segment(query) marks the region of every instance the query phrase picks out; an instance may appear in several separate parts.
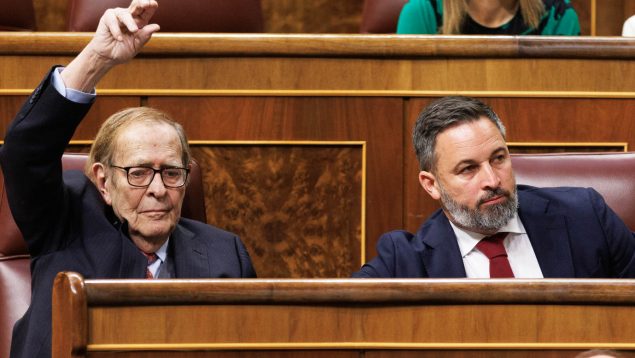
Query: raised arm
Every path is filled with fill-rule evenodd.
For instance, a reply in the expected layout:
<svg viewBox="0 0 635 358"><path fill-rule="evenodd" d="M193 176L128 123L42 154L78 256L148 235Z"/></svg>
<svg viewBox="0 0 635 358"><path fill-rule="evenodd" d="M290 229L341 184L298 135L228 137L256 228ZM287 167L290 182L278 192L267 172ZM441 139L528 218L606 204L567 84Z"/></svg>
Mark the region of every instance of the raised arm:
<svg viewBox="0 0 635 358"><path fill-rule="evenodd" d="M133 0L129 8L117 8L107 10L101 18L94 37L75 59L64 69L61 75L66 87L85 92L90 92L104 75L114 66L128 61L134 57L149 40L154 32L159 31L159 25L148 23L159 5L155 0Z"/></svg>
<svg viewBox="0 0 635 358"><path fill-rule="evenodd" d="M29 247L31 255L36 256L64 247L70 223L68 216L78 214L72 212L63 178L61 157L76 128L90 108L92 98L89 94L101 78L112 68L133 58L159 27L148 23L158 6L156 0L133 0L128 8L109 9L102 17L96 33L91 41L71 63L58 74L56 69L51 72L31 95L9 127L0 154L0 162L2 166L11 212ZM79 94L70 90L85 92Z"/></svg>

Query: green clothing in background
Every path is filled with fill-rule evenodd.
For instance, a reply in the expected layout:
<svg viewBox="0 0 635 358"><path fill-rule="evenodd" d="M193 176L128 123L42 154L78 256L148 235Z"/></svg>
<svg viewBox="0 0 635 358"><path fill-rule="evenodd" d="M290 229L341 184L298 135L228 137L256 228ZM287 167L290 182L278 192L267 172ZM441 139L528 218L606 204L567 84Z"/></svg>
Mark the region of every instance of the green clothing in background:
<svg viewBox="0 0 635 358"><path fill-rule="evenodd" d="M546 11L537 28L531 28L525 24L520 11L507 23L497 28L487 28L477 23L468 16L461 26L461 34L507 35L554 35L575 36L580 35L580 27L577 15L569 0L543 0ZM397 30L397 34L435 34L440 33L443 19L443 0L411 0L403 6L399 19Z"/></svg>

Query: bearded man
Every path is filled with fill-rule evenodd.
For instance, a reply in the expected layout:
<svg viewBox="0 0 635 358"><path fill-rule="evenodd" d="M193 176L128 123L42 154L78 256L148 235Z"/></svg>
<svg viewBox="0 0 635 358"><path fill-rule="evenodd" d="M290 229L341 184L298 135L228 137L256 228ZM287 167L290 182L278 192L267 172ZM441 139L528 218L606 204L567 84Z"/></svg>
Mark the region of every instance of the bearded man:
<svg viewBox="0 0 635 358"><path fill-rule="evenodd" d="M594 189L569 187L551 188L539 188L516 184L509 152L505 140L505 129L501 121L489 106L472 98L458 96L442 98L424 109L414 127L413 140L420 167L419 180L422 187L433 199L440 202L441 208L426 220L415 235L405 231L393 231L383 235L377 245L378 256L363 266L353 277L440 278L635 278L635 241L633 234L623 222L607 205L601 196Z"/></svg>

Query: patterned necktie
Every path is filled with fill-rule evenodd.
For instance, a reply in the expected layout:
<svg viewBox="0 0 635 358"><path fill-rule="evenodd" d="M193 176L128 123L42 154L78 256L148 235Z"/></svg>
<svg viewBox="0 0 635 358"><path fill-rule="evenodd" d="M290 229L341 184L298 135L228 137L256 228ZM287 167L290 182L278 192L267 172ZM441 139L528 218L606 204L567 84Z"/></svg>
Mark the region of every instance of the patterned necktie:
<svg viewBox="0 0 635 358"><path fill-rule="evenodd" d="M490 266L490 278L513 278L515 277L511 268L505 248L503 244L503 241L508 234L507 232L501 232L482 239L476 246L481 252L489 258Z"/></svg>
<svg viewBox="0 0 635 358"><path fill-rule="evenodd" d="M149 268L149 266L153 264L158 258L158 256L154 253L146 253L142 251L141 252L147 259L148 263L146 269L146 273L145 278L148 279L153 279L154 277L152 273Z"/></svg>

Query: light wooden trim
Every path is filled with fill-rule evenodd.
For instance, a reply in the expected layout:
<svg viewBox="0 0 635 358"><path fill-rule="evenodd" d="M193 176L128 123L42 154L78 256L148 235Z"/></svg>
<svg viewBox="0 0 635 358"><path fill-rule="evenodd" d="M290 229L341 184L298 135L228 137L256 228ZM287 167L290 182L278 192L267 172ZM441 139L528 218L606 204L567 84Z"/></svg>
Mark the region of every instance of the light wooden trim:
<svg viewBox="0 0 635 358"><path fill-rule="evenodd" d="M188 143L191 146L218 145L234 145L238 146L243 145L260 145L264 146L287 145L319 146L361 146L365 148L366 144L366 141L324 141L302 140L189 140ZM93 140L70 140L68 145L92 145Z"/></svg>
<svg viewBox="0 0 635 358"><path fill-rule="evenodd" d="M635 92L553 91L431 91L409 90L240 90L218 89L175 89L171 90L159 89L97 89L98 96L123 96L194 97L225 96L239 97L248 96L256 97L269 96L282 96L347 97L442 97L452 95L461 95L473 97L487 97L498 98L502 97L519 98L569 98L628 99L635 98ZM34 89L0 89L0 96L29 96Z"/></svg>
<svg viewBox="0 0 635 358"><path fill-rule="evenodd" d="M243 145L256 145L269 146L284 145L315 146L360 146L365 147L367 141L325 141L303 140L190 140L188 143L195 146L210 145L234 145L238 146Z"/></svg>
<svg viewBox="0 0 635 358"><path fill-rule="evenodd" d="M547 148L551 147L568 148L580 148L607 147L620 148L624 152L628 151L628 142L507 142L507 147L536 147L538 148L543 147Z"/></svg>
<svg viewBox="0 0 635 358"><path fill-rule="evenodd" d="M428 58L435 57L482 58L619 58L630 59L635 58L635 39L609 37L522 36L426 35L362 34L268 34L157 33L144 48L139 57L169 56L176 57L308 57L317 56L333 58L351 57L356 58L374 58L385 59L411 57ZM25 55L74 56L89 42L92 33L48 32L0 32L0 55Z"/></svg>
<svg viewBox="0 0 635 358"><path fill-rule="evenodd" d="M60 336L64 338L57 341L52 347L52 357L81 356L88 342L88 312L87 299L84 281L82 275L72 272L58 274L55 279L52 300L52 326L53 332L65 332Z"/></svg>
<svg viewBox="0 0 635 358"><path fill-rule="evenodd" d="M182 305L221 304L327 304L331 303L378 304L389 302L398 302L405 305L440 304L448 305L457 304L544 304L567 305L571 304L632 306L635 302L635 279L408 279L194 279L153 280L135 279L92 280L85 280L86 294L91 306L114 306L134 302L140 305L169 305L177 301ZM184 297L183 292L196 292L196 295Z"/></svg>
<svg viewBox="0 0 635 358"><path fill-rule="evenodd" d="M187 142L191 145L197 146L198 145L360 145L363 147L364 163L364 169L366 164L366 141L218 141L194 140ZM623 152L628 152L628 142L507 142L507 147L576 147L580 148L591 147L608 147L621 148ZM93 140L71 140L68 145L92 145ZM4 140L0 140L0 145L4 144ZM365 170L364 172L364 183L365 181Z"/></svg>
<svg viewBox="0 0 635 358"><path fill-rule="evenodd" d="M362 193L360 205L361 205L361 228L360 233L361 239L361 246L360 267L366 263L366 207L367 185L367 146L365 140L362 149Z"/></svg>
<svg viewBox="0 0 635 358"><path fill-rule="evenodd" d="M294 140L268 141L243 141L239 140L235 141L219 140L192 140L187 143L194 146L211 145L285 145L327 146L329 145L356 146L362 146L364 151L364 160L366 152L366 141L313 141L309 140L301 141ZM608 147L621 148L624 152L628 151L628 142L507 142L507 146L514 147L577 147L581 148L590 147ZM77 140L69 142L72 144L92 144L92 141Z"/></svg>
<svg viewBox="0 0 635 358"><path fill-rule="evenodd" d="M501 98L582 98L613 99L628 99L635 98L635 92L593 91L446 91L398 90L266 90L252 89L242 90L220 89L158 89L154 88L146 89L139 88L135 89L101 89L97 88L98 96L131 96L135 97L144 96L169 97L210 97L215 96L248 97L285 96L293 97L297 96L326 97L441 97L453 95L460 95L472 97ZM29 96L34 89L0 89L0 96Z"/></svg>
<svg viewBox="0 0 635 358"><path fill-rule="evenodd" d="M434 350L438 349L449 350L506 350L510 349L519 350L562 350L595 349L635 349L635 343L628 342L618 343L596 343L592 342L576 343L465 343L419 343L381 342L330 342L326 343L318 342L286 343L206 343L198 344L194 343L188 344L88 344L86 350L92 352L105 351L177 351L200 350L328 350L356 350L360 349L379 350L399 350L422 349Z"/></svg>
<svg viewBox="0 0 635 358"><path fill-rule="evenodd" d="M591 0L591 5L590 3L591 9L591 36L596 36L597 34L597 1L595 0Z"/></svg>
<svg viewBox="0 0 635 358"><path fill-rule="evenodd" d="M93 144L93 140L72 140L70 141L69 141L68 145L72 145L81 146L81 145L90 146Z"/></svg>

